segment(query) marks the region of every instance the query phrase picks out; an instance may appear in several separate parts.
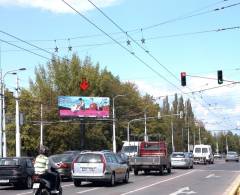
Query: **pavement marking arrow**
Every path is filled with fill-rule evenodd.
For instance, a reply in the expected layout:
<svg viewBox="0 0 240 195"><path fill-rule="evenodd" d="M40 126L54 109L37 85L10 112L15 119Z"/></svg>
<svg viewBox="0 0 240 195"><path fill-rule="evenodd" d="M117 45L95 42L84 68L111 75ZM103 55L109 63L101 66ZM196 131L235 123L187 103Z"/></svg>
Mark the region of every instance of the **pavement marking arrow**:
<svg viewBox="0 0 240 195"><path fill-rule="evenodd" d="M184 187L175 192L168 195L172 195L185 194L193 194L197 193L191 190L190 189L189 187Z"/></svg>
<svg viewBox="0 0 240 195"><path fill-rule="evenodd" d="M211 174L205 177L206 178L208 179L209 178L216 178L221 177L214 174Z"/></svg>

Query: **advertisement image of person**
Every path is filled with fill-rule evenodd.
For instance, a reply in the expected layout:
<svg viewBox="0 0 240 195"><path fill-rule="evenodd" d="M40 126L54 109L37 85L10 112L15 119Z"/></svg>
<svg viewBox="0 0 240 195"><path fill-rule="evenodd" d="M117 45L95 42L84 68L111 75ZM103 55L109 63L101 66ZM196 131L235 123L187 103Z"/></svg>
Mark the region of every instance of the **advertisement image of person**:
<svg viewBox="0 0 240 195"><path fill-rule="evenodd" d="M81 98L78 99L80 102L74 105L71 109L72 112L75 112L81 110L85 110L85 103L83 99Z"/></svg>
<svg viewBox="0 0 240 195"><path fill-rule="evenodd" d="M89 108L91 110L98 110L98 105L95 103L93 98L91 98L91 102Z"/></svg>

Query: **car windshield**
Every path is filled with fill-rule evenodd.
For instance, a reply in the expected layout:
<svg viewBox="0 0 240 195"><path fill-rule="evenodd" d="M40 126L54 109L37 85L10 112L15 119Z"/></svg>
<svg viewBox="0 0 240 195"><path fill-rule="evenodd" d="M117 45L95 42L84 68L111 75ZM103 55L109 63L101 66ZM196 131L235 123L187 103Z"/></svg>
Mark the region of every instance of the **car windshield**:
<svg viewBox="0 0 240 195"><path fill-rule="evenodd" d="M66 155L62 154L64 155L56 155L49 157L55 162L72 162L74 157L72 156L74 155Z"/></svg>
<svg viewBox="0 0 240 195"><path fill-rule="evenodd" d="M86 154L82 154L78 159L77 162L80 163L101 163L102 161L101 159L102 155L100 154L84 153Z"/></svg>
<svg viewBox="0 0 240 195"><path fill-rule="evenodd" d="M184 153L173 153L172 156L174 158L184 158L185 157Z"/></svg>
<svg viewBox="0 0 240 195"><path fill-rule="evenodd" d="M14 166L19 165L19 160L17 159L0 159L0 165L9 166Z"/></svg>
<svg viewBox="0 0 240 195"><path fill-rule="evenodd" d="M137 152L137 146L123 146L122 150L124 153L128 153Z"/></svg>

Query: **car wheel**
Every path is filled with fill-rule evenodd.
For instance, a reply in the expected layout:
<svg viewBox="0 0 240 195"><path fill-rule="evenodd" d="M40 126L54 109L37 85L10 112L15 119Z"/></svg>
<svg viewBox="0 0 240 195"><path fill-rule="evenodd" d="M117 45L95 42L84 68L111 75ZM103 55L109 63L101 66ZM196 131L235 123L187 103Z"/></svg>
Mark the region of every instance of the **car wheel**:
<svg viewBox="0 0 240 195"><path fill-rule="evenodd" d="M134 175L138 175L138 170L135 170L134 168Z"/></svg>
<svg viewBox="0 0 240 195"><path fill-rule="evenodd" d="M164 172L163 167L164 166L160 166L159 169L159 174L162 175L163 175L163 170Z"/></svg>
<svg viewBox="0 0 240 195"><path fill-rule="evenodd" d="M81 185L81 180L75 179L73 180L74 184L75 187L80 187Z"/></svg>
<svg viewBox="0 0 240 195"><path fill-rule="evenodd" d="M171 171L171 167L168 167L167 170L167 171L170 175Z"/></svg>
<svg viewBox="0 0 240 195"><path fill-rule="evenodd" d="M115 175L116 174L112 173L110 182L110 186L114 186L115 184Z"/></svg>
<svg viewBox="0 0 240 195"><path fill-rule="evenodd" d="M128 183L129 179L129 171L126 171L124 180L123 181L124 183Z"/></svg>
<svg viewBox="0 0 240 195"><path fill-rule="evenodd" d="M28 176L26 179L25 183L25 187L28 189L31 189L33 184L32 177Z"/></svg>

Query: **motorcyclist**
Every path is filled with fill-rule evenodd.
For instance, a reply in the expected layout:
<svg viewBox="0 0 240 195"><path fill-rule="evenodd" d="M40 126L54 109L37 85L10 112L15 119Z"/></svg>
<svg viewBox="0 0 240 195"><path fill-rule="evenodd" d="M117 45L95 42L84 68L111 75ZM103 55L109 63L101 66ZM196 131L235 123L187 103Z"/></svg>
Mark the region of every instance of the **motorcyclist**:
<svg viewBox="0 0 240 195"><path fill-rule="evenodd" d="M60 192L58 190L60 186L60 181L58 173L52 168L49 162L48 156L49 150L46 146L41 145L39 151L39 155L36 157L34 166L35 172L35 174L40 175L40 177L45 179L50 182L51 189L51 193L52 193L56 194Z"/></svg>

